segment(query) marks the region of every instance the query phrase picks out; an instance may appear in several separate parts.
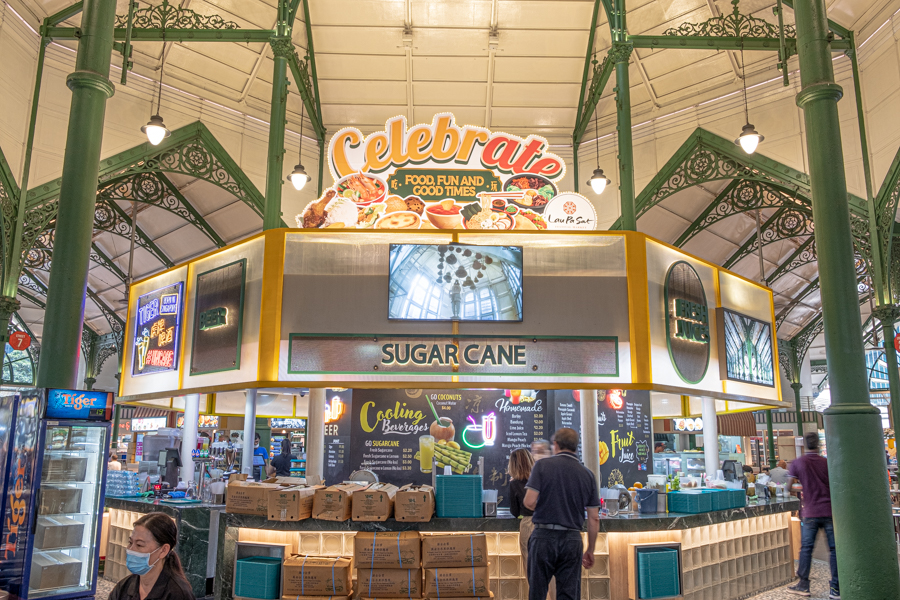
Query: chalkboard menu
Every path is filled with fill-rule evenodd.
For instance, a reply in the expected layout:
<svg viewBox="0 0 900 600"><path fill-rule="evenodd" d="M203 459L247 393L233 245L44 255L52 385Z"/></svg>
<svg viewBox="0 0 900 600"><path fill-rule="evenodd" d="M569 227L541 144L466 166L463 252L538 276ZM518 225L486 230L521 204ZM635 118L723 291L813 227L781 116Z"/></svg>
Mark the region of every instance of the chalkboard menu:
<svg viewBox="0 0 900 600"><path fill-rule="evenodd" d="M246 271L246 258L202 273L197 276L195 313L193 325L191 363L190 370L192 375L239 369L244 294Z"/></svg>
<svg viewBox="0 0 900 600"><path fill-rule="evenodd" d="M652 449L652 424L649 392L638 390L625 391L617 390L600 390L598 394L598 427L600 447L600 462L601 488L621 483L629 488L636 482L646 484ZM568 427L580 432L581 426L580 406L581 394L579 390L557 390L551 392L551 415L554 429Z"/></svg>
<svg viewBox="0 0 900 600"><path fill-rule="evenodd" d="M353 440L349 454L350 470L369 469L378 474L380 480L398 485L431 483L432 457L456 474L477 474L479 457L485 458L484 488L498 490L498 502L503 506L508 505L508 481L507 466L509 454L516 448L528 448L534 439L545 439L550 435L547 427L546 392L531 390L437 390L402 389L398 390L354 390L351 435Z"/></svg>
<svg viewBox="0 0 900 600"><path fill-rule="evenodd" d="M336 391L328 389L326 393L326 420L324 434L325 447L324 458L324 477L326 484L331 485L336 484L348 479L352 471L349 456L353 390L347 390Z"/></svg>
<svg viewBox="0 0 900 600"><path fill-rule="evenodd" d="M183 294L183 282L178 282L140 296L137 301L132 372L133 376L177 370L178 366L181 330L181 321Z"/></svg>

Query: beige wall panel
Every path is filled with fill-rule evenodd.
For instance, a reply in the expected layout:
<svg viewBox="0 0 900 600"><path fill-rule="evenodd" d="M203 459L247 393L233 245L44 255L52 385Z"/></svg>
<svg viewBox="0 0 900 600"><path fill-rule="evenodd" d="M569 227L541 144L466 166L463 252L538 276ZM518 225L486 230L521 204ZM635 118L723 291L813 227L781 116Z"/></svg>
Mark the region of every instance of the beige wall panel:
<svg viewBox="0 0 900 600"><path fill-rule="evenodd" d="M469 81L486 82L488 77L488 67L489 61L487 57L433 57L412 56L413 79L417 81ZM496 81L496 65L495 67L495 83Z"/></svg>
<svg viewBox="0 0 900 600"><path fill-rule="evenodd" d="M329 104L355 104L365 100L373 104L404 104L407 100L406 81L359 81L351 82L327 80L319 82L319 88L321 96L326 99Z"/></svg>
<svg viewBox="0 0 900 600"><path fill-rule="evenodd" d="M414 107L414 123L431 123L434 115L439 112L444 112L448 111L453 113L455 117L455 122L459 125L466 125L485 126L485 111L483 107L449 106L442 104L443 105L431 106L427 105Z"/></svg>
<svg viewBox="0 0 900 600"><path fill-rule="evenodd" d="M357 26L369 26L377 24L393 24L401 27L406 18L406 0L329 0L325 2L309 2L310 20L314 27L335 25L340 26L350 25ZM316 45L318 48L318 39L314 39ZM302 18L302 8L299 16Z"/></svg>
<svg viewBox="0 0 900 600"><path fill-rule="evenodd" d="M550 29L568 30L577 29L586 29L591 20L593 9L593 3L589 2L561 1L542 1L524 2L507 0L498 2L497 13L500 28L513 27L517 29L530 29L543 31Z"/></svg>
<svg viewBox="0 0 900 600"><path fill-rule="evenodd" d="M528 58L504 56L497 56L495 59L494 82L526 83L534 82L539 78L541 82L554 83L580 83L583 71L584 58Z"/></svg>
<svg viewBox="0 0 900 600"><path fill-rule="evenodd" d="M326 105L322 105L323 119L329 131L335 131L341 127L348 126L362 126L364 133L370 133L375 129L382 129L388 119L399 114L406 114L407 105L388 106L374 106L362 104L356 105Z"/></svg>
<svg viewBox="0 0 900 600"><path fill-rule="evenodd" d="M415 105L481 106L485 106L487 97L487 86L483 83L437 82L413 82L413 99Z"/></svg>
<svg viewBox="0 0 900 600"><path fill-rule="evenodd" d="M402 22L398 22L396 28L390 27L313 27L313 38L317 55L321 53L384 55L404 55L401 43Z"/></svg>
<svg viewBox="0 0 900 600"><path fill-rule="evenodd" d="M500 30L500 49L508 55L521 56L552 57L579 57L583 60L588 39L588 31L544 31L540 33L534 31L512 30Z"/></svg>
<svg viewBox="0 0 900 600"><path fill-rule="evenodd" d="M487 30L490 24L491 14L491 0L476 0L466 3L465 9L461 9L460 4L454 0L430 0L426 2L412 2L412 21L415 27L456 27L477 28Z"/></svg>
<svg viewBox="0 0 900 600"><path fill-rule="evenodd" d="M542 126L565 127L574 127L577 107L555 109L494 107L492 111L492 127L503 129L505 125L522 123L523 121Z"/></svg>
<svg viewBox="0 0 900 600"><path fill-rule="evenodd" d="M381 56L330 54L323 53L316 47L316 60L320 86L328 79L340 79L351 80L362 79L393 80L406 81L406 59L402 56Z"/></svg>
<svg viewBox="0 0 900 600"><path fill-rule="evenodd" d="M426 55L459 56L488 56L488 40L487 21L483 30L462 29L439 29L415 28L413 34L414 53L419 56ZM399 34L396 40L396 45L400 44Z"/></svg>

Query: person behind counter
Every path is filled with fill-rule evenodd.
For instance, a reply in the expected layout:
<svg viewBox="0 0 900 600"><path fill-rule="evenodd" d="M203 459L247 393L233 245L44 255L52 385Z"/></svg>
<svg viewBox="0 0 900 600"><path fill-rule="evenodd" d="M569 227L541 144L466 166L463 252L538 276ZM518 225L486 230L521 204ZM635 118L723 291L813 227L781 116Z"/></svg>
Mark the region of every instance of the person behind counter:
<svg viewBox="0 0 900 600"><path fill-rule="evenodd" d="M256 432L255 437L253 457L253 477L257 482L262 481L269 475L273 472L270 463L270 458L269 451L260 445L260 435Z"/></svg>
<svg viewBox="0 0 900 600"><path fill-rule="evenodd" d="M790 476L787 469L787 462L783 460L779 460L775 468L770 470L769 474L772 482L778 485L783 485L787 483Z"/></svg>
<svg viewBox="0 0 900 600"><path fill-rule="evenodd" d="M291 447L289 439L281 439L281 453L274 458L271 463L275 470L275 475L279 477L290 477L291 461L297 459L297 456L291 454Z"/></svg>
<svg viewBox="0 0 900 600"><path fill-rule="evenodd" d="M191 587L186 578L179 558L174 549L177 539L177 527L173 519L164 513L147 513L136 521L126 549L126 563L131 575L120 581L109 595L109 600L196 600Z"/></svg>

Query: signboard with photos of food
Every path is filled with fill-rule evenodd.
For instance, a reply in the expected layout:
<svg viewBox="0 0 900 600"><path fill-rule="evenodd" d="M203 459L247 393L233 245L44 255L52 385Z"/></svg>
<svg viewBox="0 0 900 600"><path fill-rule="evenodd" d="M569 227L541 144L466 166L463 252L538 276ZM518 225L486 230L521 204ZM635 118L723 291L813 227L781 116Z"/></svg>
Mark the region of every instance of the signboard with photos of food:
<svg viewBox="0 0 900 600"><path fill-rule="evenodd" d="M431 123L409 126L402 115L386 121L385 129L366 136L354 127L343 128L331 138L328 151L329 167L336 183L295 217L299 228L502 230L594 230L597 226L596 210L588 199L578 193L559 190L558 185L565 173L565 162L550 151L548 141L534 134L524 138L475 126L457 124L452 113L438 113Z"/></svg>

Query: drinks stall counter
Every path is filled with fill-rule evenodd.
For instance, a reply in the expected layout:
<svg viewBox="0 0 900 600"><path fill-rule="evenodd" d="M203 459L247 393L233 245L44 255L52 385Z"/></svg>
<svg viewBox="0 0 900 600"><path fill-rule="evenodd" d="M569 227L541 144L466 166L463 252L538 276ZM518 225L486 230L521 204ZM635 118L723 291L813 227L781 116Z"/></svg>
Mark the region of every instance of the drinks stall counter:
<svg viewBox="0 0 900 600"><path fill-rule="evenodd" d="M628 515L601 519L596 549L595 567L583 572L582 597L594 600L625 600L629 598L629 553L635 544L668 543L679 546L683 597L689 600L724 600L743 597L789 582L793 576L793 562L790 549L790 513L799 509L799 501L791 499L758 503L740 508L696 514L669 513ZM518 520L501 514L498 518L436 518L424 523L405 523L390 519L384 522L327 521L314 519L286 522L268 520L262 516L222 513L219 523L219 545L215 582L215 597L224 600L233 599L235 558L238 546L243 543L280 545L287 553L315 556L353 557L353 537L356 532L390 532L417 531L438 533L481 532L486 534L490 561L490 588L496 600L526 600L525 573L518 545Z"/></svg>
<svg viewBox="0 0 900 600"><path fill-rule="evenodd" d="M218 549L220 513L224 510L225 505L205 503L178 506L164 503L154 498L142 498L127 499L107 497L105 503L110 511L110 530L104 575L106 579L117 582L129 574L125 565L125 550L134 522L144 514L155 512L162 512L172 517L176 522L178 529L177 551L181 559L185 573L196 597L201 598L210 594L211 579L215 576L215 562Z"/></svg>

